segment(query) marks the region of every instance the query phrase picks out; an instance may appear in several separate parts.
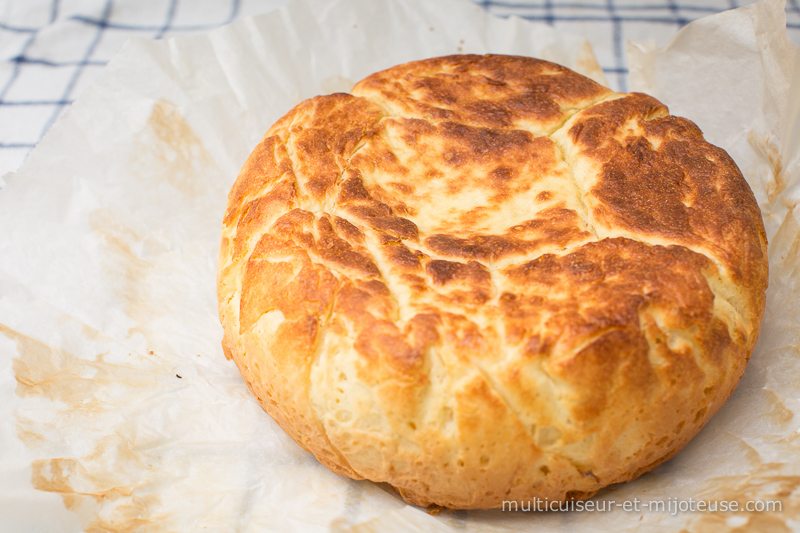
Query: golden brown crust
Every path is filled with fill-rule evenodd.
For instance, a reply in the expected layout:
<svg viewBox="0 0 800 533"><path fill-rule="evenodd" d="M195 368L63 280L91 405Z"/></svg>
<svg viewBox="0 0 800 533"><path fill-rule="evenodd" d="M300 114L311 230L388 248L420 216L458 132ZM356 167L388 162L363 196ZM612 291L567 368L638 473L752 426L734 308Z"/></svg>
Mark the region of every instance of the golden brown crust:
<svg viewBox="0 0 800 533"><path fill-rule="evenodd" d="M646 95L614 93L558 65L529 58L501 56L451 56L406 64L372 75L356 85L352 95L337 94L304 101L272 127L246 163L230 194L221 241L218 292L226 355L234 359L255 396L287 433L336 473L391 483L410 503L458 508L491 508L510 500L587 498L606 485L635 478L680 450L723 404L739 380L758 336L767 281L766 238L753 194L727 153L705 142L698 128Z"/></svg>

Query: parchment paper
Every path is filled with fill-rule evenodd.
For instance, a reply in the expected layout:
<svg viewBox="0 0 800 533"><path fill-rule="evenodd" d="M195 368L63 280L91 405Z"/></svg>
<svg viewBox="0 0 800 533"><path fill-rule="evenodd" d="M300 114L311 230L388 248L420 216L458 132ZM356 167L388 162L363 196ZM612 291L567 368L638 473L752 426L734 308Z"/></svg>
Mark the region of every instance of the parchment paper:
<svg viewBox="0 0 800 533"><path fill-rule="evenodd" d="M729 403L679 456L635 482L610 488L597 501L663 499L778 499L782 513L727 513L609 512L557 513L484 511L431 513L406 504L388 489L368 481L354 482L329 472L289 439L262 411L221 351L215 292L216 250L227 193L243 161L269 126L299 101L317 94L343 90L371 72L414 59L459 52L523 54L553 60L603 81L587 42L519 19L496 20L472 4L458 1L296 0L281 11L236 23L209 34L162 41L132 41L112 60L100 81L72 106L0 192L0 520L7 531L431 531L632 530L642 525L661 530L800 527L800 447L797 430L800 312L800 226L792 214L798 192L798 53L785 38L782 3L774 0L691 24L662 51L641 44L632 48L636 83L695 121L740 163L764 210L770 236L771 284L763 334L744 379Z"/></svg>

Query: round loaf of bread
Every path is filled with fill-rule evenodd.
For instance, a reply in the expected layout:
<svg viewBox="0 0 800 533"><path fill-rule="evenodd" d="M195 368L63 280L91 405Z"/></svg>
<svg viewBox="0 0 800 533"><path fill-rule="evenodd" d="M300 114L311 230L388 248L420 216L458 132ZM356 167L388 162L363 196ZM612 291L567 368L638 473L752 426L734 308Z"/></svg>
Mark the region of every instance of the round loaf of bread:
<svg viewBox="0 0 800 533"><path fill-rule="evenodd" d="M755 198L734 162L723 150L708 143L692 121L670 115L663 103L643 94L618 94L557 64L525 57L458 55L408 63L368 76L348 94L334 94L305 100L272 126L245 164L231 192L222 232L218 279L223 346L266 411L300 445L335 473L391 484L409 503L467 509L499 507L505 501L585 499L609 484L631 480L674 455L703 427L734 390L756 342L763 314L768 273L765 233Z"/></svg>

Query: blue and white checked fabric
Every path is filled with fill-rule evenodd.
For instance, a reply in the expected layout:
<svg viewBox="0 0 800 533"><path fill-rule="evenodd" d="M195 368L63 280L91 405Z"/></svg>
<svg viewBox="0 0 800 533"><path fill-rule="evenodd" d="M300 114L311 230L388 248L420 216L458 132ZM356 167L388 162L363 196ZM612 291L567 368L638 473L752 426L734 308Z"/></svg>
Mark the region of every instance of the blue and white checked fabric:
<svg viewBox="0 0 800 533"><path fill-rule="evenodd" d="M0 176L16 169L57 118L98 74L124 41L132 37L163 38L193 32L207 31L239 18L276 9L291 0L5 0L0 6ZM664 45L676 31L694 19L749 3L745 0L510 0L473 0L491 13L501 16L515 15L530 20L542 22L570 33L585 36L590 42L612 88L625 91L628 87L625 40L653 40ZM787 23L790 39L800 44L800 0L787 0Z"/></svg>

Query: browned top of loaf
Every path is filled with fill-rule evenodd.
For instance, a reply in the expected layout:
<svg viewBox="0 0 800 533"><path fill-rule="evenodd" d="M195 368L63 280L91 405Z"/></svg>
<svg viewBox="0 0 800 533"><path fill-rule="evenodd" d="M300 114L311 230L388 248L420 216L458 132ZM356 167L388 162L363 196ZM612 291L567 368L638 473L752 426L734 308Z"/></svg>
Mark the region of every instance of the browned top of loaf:
<svg viewBox="0 0 800 533"><path fill-rule="evenodd" d="M338 472L392 482L410 501L467 507L483 507L531 463L545 476L563 466L558 483L589 493L606 484L626 479L680 448L719 407L738 380L758 334L767 282L766 241L756 201L730 156L707 142L693 122L670 115L662 103L644 94L617 94L557 64L522 57L461 55L409 63L367 77L349 94L324 95L301 103L269 130L246 164L229 196L220 257L219 295L227 345L254 391L289 433ZM453 464L470 471L476 489L460 500L415 478L397 478L395 460L408 460L418 451L438 458L425 463L431 474L470 487ZM247 358L256 349L284 353L271 371L287 373L293 393L256 383L269 375ZM354 417L378 412L368 431L335 418L334 398ZM370 438L383 459L369 458L357 441ZM372 391L354 404L355 383ZM504 453L519 457L508 466L494 460ZM331 377L334 368L345 368L346 384ZM472 412L494 413L477 423ZM501 434L503 444L484 437Z"/></svg>

